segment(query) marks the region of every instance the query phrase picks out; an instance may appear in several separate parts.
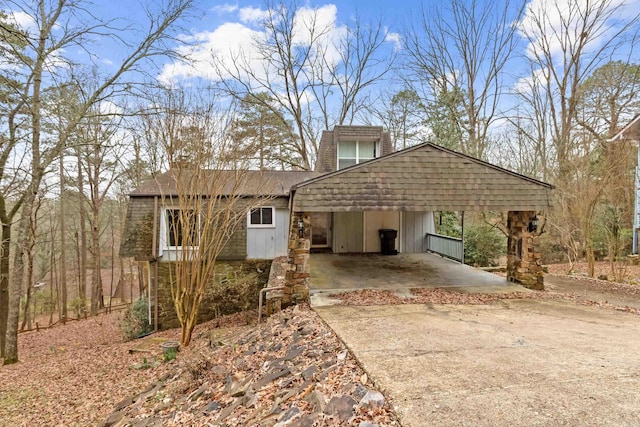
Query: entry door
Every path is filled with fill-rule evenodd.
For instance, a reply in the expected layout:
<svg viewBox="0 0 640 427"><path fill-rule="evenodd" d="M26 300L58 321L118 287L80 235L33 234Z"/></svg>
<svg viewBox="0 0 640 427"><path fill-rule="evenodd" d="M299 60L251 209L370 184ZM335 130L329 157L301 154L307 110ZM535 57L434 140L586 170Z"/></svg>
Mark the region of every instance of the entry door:
<svg viewBox="0 0 640 427"><path fill-rule="evenodd" d="M331 246L331 241L332 213L328 212L317 212L311 214L311 246L315 248L326 248Z"/></svg>

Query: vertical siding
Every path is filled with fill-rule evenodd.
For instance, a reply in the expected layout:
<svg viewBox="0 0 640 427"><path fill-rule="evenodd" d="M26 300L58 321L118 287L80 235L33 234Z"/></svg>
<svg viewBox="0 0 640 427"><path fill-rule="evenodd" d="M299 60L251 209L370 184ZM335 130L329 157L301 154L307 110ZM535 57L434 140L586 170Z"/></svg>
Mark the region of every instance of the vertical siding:
<svg viewBox="0 0 640 427"><path fill-rule="evenodd" d="M435 233L435 228L434 215L432 211L426 212L402 212L402 231L401 235L403 251L407 253L420 253L425 252L425 237L426 233Z"/></svg>
<svg viewBox="0 0 640 427"><path fill-rule="evenodd" d="M381 245L379 233L379 229L392 229L399 230L400 220L399 212L387 211L368 211L364 213L365 247L365 252L377 253L381 252ZM396 239L396 250L398 247L398 239Z"/></svg>
<svg viewBox="0 0 640 427"><path fill-rule="evenodd" d="M272 259L279 256L287 255L287 240L289 224L289 213L288 209L275 209L275 228L247 228L247 259Z"/></svg>
<svg viewBox="0 0 640 427"><path fill-rule="evenodd" d="M352 252L359 253L363 252L363 212L341 212L334 214L334 225L333 248L333 253L345 253Z"/></svg>

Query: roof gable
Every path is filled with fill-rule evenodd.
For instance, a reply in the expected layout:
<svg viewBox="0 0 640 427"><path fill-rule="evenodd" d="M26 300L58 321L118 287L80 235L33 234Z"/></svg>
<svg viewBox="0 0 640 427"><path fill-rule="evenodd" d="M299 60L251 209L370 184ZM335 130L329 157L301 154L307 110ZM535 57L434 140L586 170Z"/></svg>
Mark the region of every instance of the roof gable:
<svg viewBox="0 0 640 427"><path fill-rule="evenodd" d="M293 209L300 211L346 211L391 210L423 211L430 210L547 210L551 205L551 185L480 160L430 143L426 143L335 172L329 173L297 185Z"/></svg>

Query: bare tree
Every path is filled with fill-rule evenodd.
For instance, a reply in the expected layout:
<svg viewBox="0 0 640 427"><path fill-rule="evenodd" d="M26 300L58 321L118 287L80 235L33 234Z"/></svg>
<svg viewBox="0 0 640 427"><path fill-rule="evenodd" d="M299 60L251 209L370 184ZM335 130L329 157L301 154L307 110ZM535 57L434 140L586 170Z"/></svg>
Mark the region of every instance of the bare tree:
<svg viewBox="0 0 640 427"><path fill-rule="evenodd" d="M551 231L560 236L571 236L572 246L570 252L580 255L584 249L589 266L589 275L594 275L594 219L607 188L615 181L615 176L627 162L622 151L616 153L605 146L605 142L620 126L619 119L628 114L627 106L635 101L637 83L633 77L631 85L621 85L626 76L633 76L633 68L614 63L601 67L613 58L624 58L627 62L636 49L640 15L624 3L607 0L593 2L572 1L532 2L517 27L528 42L527 57L530 62L531 75L521 80L521 92L529 117L536 117L530 140L545 144L546 152L544 177L556 181L556 208L550 217ZM600 83L614 72L618 75L605 84ZM518 131L527 132L527 128L519 127Z"/></svg>
<svg viewBox="0 0 640 427"><path fill-rule="evenodd" d="M302 169L311 169L315 159L320 131L336 124L349 123L363 106L368 89L375 85L389 70L395 55L394 51L385 51L386 32L380 22L368 26L356 18L354 26L336 27L335 20L322 20L320 10L301 5L295 0L284 3L266 2L266 17L263 22L264 34L256 38L251 51L232 52L232 59L228 60L222 55L214 56L213 63L222 87L226 93L240 101L250 102L272 110L275 115L281 110L287 115L282 119L286 127L291 120L290 138L296 141L295 148L301 162L294 167ZM268 97L259 95L266 93Z"/></svg>
<svg viewBox="0 0 640 427"><path fill-rule="evenodd" d="M542 102L546 108L549 135L544 136L550 140L555 156L554 160L557 182L565 182L565 177L571 174L571 163L574 150L580 150L579 138L573 138L577 127L576 121L580 99L579 92L581 86L596 69L619 51L628 52L634 49L640 14L623 16L625 4L611 0L588 2L569 0L531 3L518 26L521 33L529 42L527 55L532 64L531 85L535 85L538 94L535 108L539 110ZM612 19L622 24L617 26L611 26Z"/></svg>
<svg viewBox="0 0 640 427"><path fill-rule="evenodd" d="M503 88L503 75L517 45L516 28L512 23L519 19L524 9L524 2L514 3L509 0L498 5L491 2L451 0L443 3L432 3L423 9L420 22L405 35L409 66L413 73L413 80L422 84L415 86L423 99L437 102L450 112L444 116L457 119L453 123L463 137L459 150L482 159L489 143L488 134L490 127L499 116L499 107ZM458 105L462 106L464 117L459 117ZM451 98L450 93L462 95Z"/></svg>
<svg viewBox="0 0 640 427"><path fill-rule="evenodd" d="M20 32L19 36L24 43L3 45L6 54L16 65L11 71L13 80L20 83L11 86L13 102L4 118L3 128L6 132L0 154L0 181L6 180L6 167L8 160L22 142L29 155L26 190L19 198L16 204L21 213L15 238L3 227L2 241L15 242L15 249L7 315L0 313L0 319L6 319L6 338L3 356L5 363L15 363L18 359L17 334L22 286L29 249L29 220L32 216L35 199L48 167L58 156L81 119L94 104L116 94L123 93L132 86L123 83L123 77L132 71L142 71L139 67L143 62L152 63L154 58L171 54L164 42L169 38L169 31L191 6L191 0L170 0L148 11L149 24L138 41L128 42L118 38L120 34L115 22L99 22L81 2L63 0L34 2L15 0L7 3L7 7L29 16L36 30ZM65 50L73 47L88 48L90 38L97 34L111 36L122 43L128 52L115 71L102 77L100 83L92 92L86 95L76 117L68 122L57 140L43 139L43 90L69 79L68 73L76 68L63 57ZM2 276L8 275L8 261L1 260ZM4 201L6 194L2 193L0 199ZM0 256L9 257L4 250Z"/></svg>
<svg viewBox="0 0 640 427"><path fill-rule="evenodd" d="M157 93L155 108L144 116L143 136L152 138L151 142L161 145L170 165L170 182L167 186L159 185L166 229L162 237L170 251L168 265L171 293L176 313L182 329L181 344L187 346L197 321L200 304L208 288L213 286L215 268L218 257L240 223L246 220L247 210L261 203L263 198L247 198L257 190L248 190L247 171L252 159L236 158L228 122L220 119L228 117L230 113L217 109L215 97L208 96L197 89L191 91L184 89L165 89Z"/></svg>

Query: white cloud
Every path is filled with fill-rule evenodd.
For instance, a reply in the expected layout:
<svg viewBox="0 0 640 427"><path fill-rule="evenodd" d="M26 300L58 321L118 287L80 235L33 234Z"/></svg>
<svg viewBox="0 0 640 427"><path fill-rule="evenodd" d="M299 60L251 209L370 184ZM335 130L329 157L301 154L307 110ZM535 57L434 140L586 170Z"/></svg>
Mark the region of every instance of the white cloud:
<svg viewBox="0 0 640 427"><path fill-rule="evenodd" d="M341 61L341 51L343 42L349 34L349 28L345 25L337 26L337 6L330 4L317 8L312 8L307 6L299 8L294 18L293 33L293 41L294 45L303 46L309 46L314 44L318 50L315 53L322 56L331 65L335 65Z"/></svg>
<svg viewBox="0 0 640 427"><path fill-rule="evenodd" d="M239 9L239 17L240 21L244 23L255 24L259 24L269 17L270 12L259 8L247 7Z"/></svg>
<svg viewBox="0 0 640 427"><path fill-rule="evenodd" d="M187 45L178 49L178 53L184 56L189 62L176 62L165 65L158 79L166 85L178 79L201 78L211 80L228 77L217 75L212 65L214 57L226 66L232 66L240 60L247 62L250 68L262 78L270 71L267 64L261 62L255 42L266 39L266 33L261 28L251 29L248 25L262 22L269 12L261 9L253 8L243 8L238 10L241 23L224 23L214 30L179 36ZM305 6L299 8L294 18L293 41L294 46L309 46L312 42L316 48L312 54L321 55L330 64L337 64L341 59L342 42L348 35L349 27L337 25L337 7L330 4L316 8ZM272 80L275 73L269 73Z"/></svg>
<svg viewBox="0 0 640 427"><path fill-rule="evenodd" d="M239 9L237 4L229 4L225 3L223 4L214 6L211 10L212 11L219 14L232 13Z"/></svg>
<svg viewBox="0 0 640 427"><path fill-rule="evenodd" d="M400 34L395 32L391 32L387 31L385 37L385 42L389 42L394 44L394 47L396 51L400 51L402 47L402 43Z"/></svg>
<svg viewBox="0 0 640 427"><path fill-rule="evenodd" d="M107 115L118 115L123 113L123 111L121 107L110 101L102 101L98 106L98 107L100 114Z"/></svg>
<svg viewBox="0 0 640 427"><path fill-rule="evenodd" d="M638 2L628 2L624 0L610 0L607 4L590 0L530 0L526 7L525 15L516 25L521 36L528 38L527 55L532 57L543 49L549 51L553 58L560 57L568 44L575 44L583 34L583 28L592 25L586 52L592 51L601 46L621 26L628 22L627 17L635 16L639 12ZM604 22L593 25L596 16L596 12L600 7L604 9L597 14L608 18Z"/></svg>
<svg viewBox="0 0 640 427"><path fill-rule="evenodd" d="M165 65L158 79L165 84L169 84L174 80L198 77L210 80L215 80L219 78L212 66L212 61L215 57L227 66L232 65L242 51L251 60L255 60L254 47L254 42L256 38L264 37L262 33L253 30L239 23L225 23L213 31L206 31L194 34L184 39L190 44L178 49L178 53L186 58L188 62L175 62Z"/></svg>
<svg viewBox="0 0 640 427"><path fill-rule="evenodd" d="M37 24L33 17L27 13L19 11L4 11L7 15L8 20L19 27L19 28L32 34L37 33Z"/></svg>
<svg viewBox="0 0 640 427"><path fill-rule="evenodd" d="M537 86L542 85L546 85L548 81L547 74L548 76L549 68L545 69L538 69L533 71L531 75L524 76L517 80L513 87L514 93L524 94L528 94L532 93L532 89Z"/></svg>

